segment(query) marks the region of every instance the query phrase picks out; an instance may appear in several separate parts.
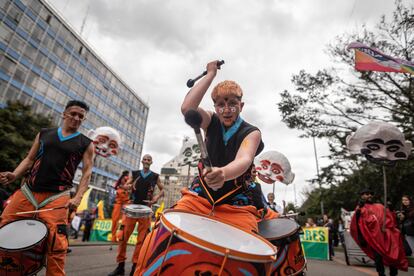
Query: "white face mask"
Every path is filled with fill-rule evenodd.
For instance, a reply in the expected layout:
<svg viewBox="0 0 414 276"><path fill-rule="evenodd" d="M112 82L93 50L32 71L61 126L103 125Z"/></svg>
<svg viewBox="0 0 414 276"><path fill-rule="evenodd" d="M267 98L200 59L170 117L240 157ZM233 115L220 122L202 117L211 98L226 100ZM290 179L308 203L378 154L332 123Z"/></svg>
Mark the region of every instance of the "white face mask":
<svg viewBox="0 0 414 276"><path fill-rule="evenodd" d="M353 134L346 138L347 146L351 153L358 154L362 154L370 161L380 163L385 165L394 163L398 160L406 160L411 152L412 144L410 141L406 141L401 131L392 124L383 122L371 122L360 128Z"/></svg>
<svg viewBox="0 0 414 276"><path fill-rule="evenodd" d="M99 155L104 157L108 157L112 155L117 155L118 153L121 142L121 138L118 131L110 127L100 127L95 130L88 131L88 137L92 139L95 147L95 153Z"/></svg>
<svg viewBox="0 0 414 276"><path fill-rule="evenodd" d="M289 184L293 182L295 174L291 171L291 167L289 162L287 158L282 154L276 151L268 151L255 158L254 163L257 173L258 178L264 182L268 184L272 184L277 181L281 182L285 184Z"/></svg>
<svg viewBox="0 0 414 276"><path fill-rule="evenodd" d="M197 164L200 159L200 149L198 144L196 140L194 139L186 139L183 144L181 148L180 153L176 160L177 160L179 166L183 166L188 165L193 166L197 166Z"/></svg>

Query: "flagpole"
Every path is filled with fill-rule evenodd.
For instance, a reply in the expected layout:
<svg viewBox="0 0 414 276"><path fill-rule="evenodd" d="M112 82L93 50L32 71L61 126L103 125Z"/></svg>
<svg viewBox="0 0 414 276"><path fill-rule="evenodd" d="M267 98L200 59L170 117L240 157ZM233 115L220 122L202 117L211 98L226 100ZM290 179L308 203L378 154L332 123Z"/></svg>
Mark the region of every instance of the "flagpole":
<svg viewBox="0 0 414 276"><path fill-rule="evenodd" d="M315 157L315 161L317 173L317 178L319 186L320 192L320 200L321 214L323 217L324 213L324 207L323 200L322 187L320 178L319 169L317 153L316 147L315 138L316 137L312 136L313 142L314 153Z"/></svg>

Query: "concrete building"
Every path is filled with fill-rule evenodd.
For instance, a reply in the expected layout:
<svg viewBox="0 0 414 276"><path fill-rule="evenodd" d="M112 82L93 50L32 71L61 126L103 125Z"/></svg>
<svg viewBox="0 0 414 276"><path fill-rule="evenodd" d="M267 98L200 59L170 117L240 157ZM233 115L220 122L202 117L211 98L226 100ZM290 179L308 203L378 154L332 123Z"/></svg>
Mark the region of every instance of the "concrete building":
<svg viewBox="0 0 414 276"><path fill-rule="evenodd" d="M91 186L98 190L103 191L117 179L121 171L135 169L139 167L143 144L149 107L93 50L74 30L53 7L43 0L0 0L0 105L5 106L8 101L19 101L31 105L34 111L52 117L55 125L59 125L61 120L61 114L67 101L75 99L84 101L90 105L90 111L80 131L85 134L91 129L102 126L109 126L115 128L121 133L123 144L118 156L107 159L97 157L93 171Z"/></svg>

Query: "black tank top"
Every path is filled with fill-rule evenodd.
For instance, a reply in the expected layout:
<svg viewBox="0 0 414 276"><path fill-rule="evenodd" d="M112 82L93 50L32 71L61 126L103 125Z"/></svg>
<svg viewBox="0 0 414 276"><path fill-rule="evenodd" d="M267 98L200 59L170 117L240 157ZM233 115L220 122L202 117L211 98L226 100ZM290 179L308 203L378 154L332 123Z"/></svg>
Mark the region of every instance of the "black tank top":
<svg viewBox="0 0 414 276"><path fill-rule="evenodd" d="M79 132L77 132L64 138L61 132L61 128L53 128L51 129L41 129L39 136L39 140L40 146L36 158L30 171L26 182L31 190L37 192L60 192L71 188L73 184L72 182L77 168L83 157L84 153L91 142L91 140Z"/></svg>
<svg viewBox="0 0 414 276"><path fill-rule="evenodd" d="M221 167L225 166L234 160L241 145L246 136L252 132L258 130L258 128L248 123L243 120L237 130L225 144L223 137L222 125L216 114L213 114L211 121L207 129L206 136L206 147L213 167ZM217 200L240 185L244 185L245 181L251 178L250 173L250 166L249 169L236 179L226 181L221 189L214 191L207 187L214 200ZM264 145L261 140L255 155L257 155L264 149ZM206 196L203 193L202 196Z"/></svg>
<svg viewBox="0 0 414 276"><path fill-rule="evenodd" d="M150 171L145 174L142 169L137 171L133 171L132 173L134 186L135 189L134 194L134 204L150 205L148 203L143 200L151 201L153 197L155 187L157 183L159 176L157 173Z"/></svg>

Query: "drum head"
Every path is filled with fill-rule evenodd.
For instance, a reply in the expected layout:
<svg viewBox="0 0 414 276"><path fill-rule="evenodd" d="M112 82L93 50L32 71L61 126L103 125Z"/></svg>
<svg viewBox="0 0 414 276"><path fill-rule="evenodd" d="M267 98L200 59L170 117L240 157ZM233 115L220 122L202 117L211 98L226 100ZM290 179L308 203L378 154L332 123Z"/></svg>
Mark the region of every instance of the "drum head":
<svg viewBox="0 0 414 276"><path fill-rule="evenodd" d="M180 230L177 234L178 237L198 247L215 252L211 248L208 243L212 244L219 247L247 254L252 254L260 256L270 256L275 255L276 252L274 247L270 244L256 236L228 224L219 221L209 217L180 211L169 211L164 213L161 222L171 231L170 227L166 226L162 220L167 220L168 224L173 227ZM184 235L179 235L181 231ZM192 239L193 236L197 239ZM230 256L236 258L238 257Z"/></svg>
<svg viewBox="0 0 414 276"><path fill-rule="evenodd" d="M265 220L258 223L259 233L260 235L268 240L275 240L282 239L291 235L295 233L300 227L295 221L289 219L283 218L275 218L277 219Z"/></svg>
<svg viewBox="0 0 414 276"><path fill-rule="evenodd" d="M48 230L45 224L38 220L30 219L23 219L15 221L9 223L0 228L0 248L6 250L17 250L27 248L31 246L36 244L42 240L47 236Z"/></svg>
<svg viewBox="0 0 414 276"><path fill-rule="evenodd" d="M127 212L128 211L139 213L151 213L152 211L153 210L149 207L145 205L135 204L127 204L129 205L125 205L124 208Z"/></svg>

